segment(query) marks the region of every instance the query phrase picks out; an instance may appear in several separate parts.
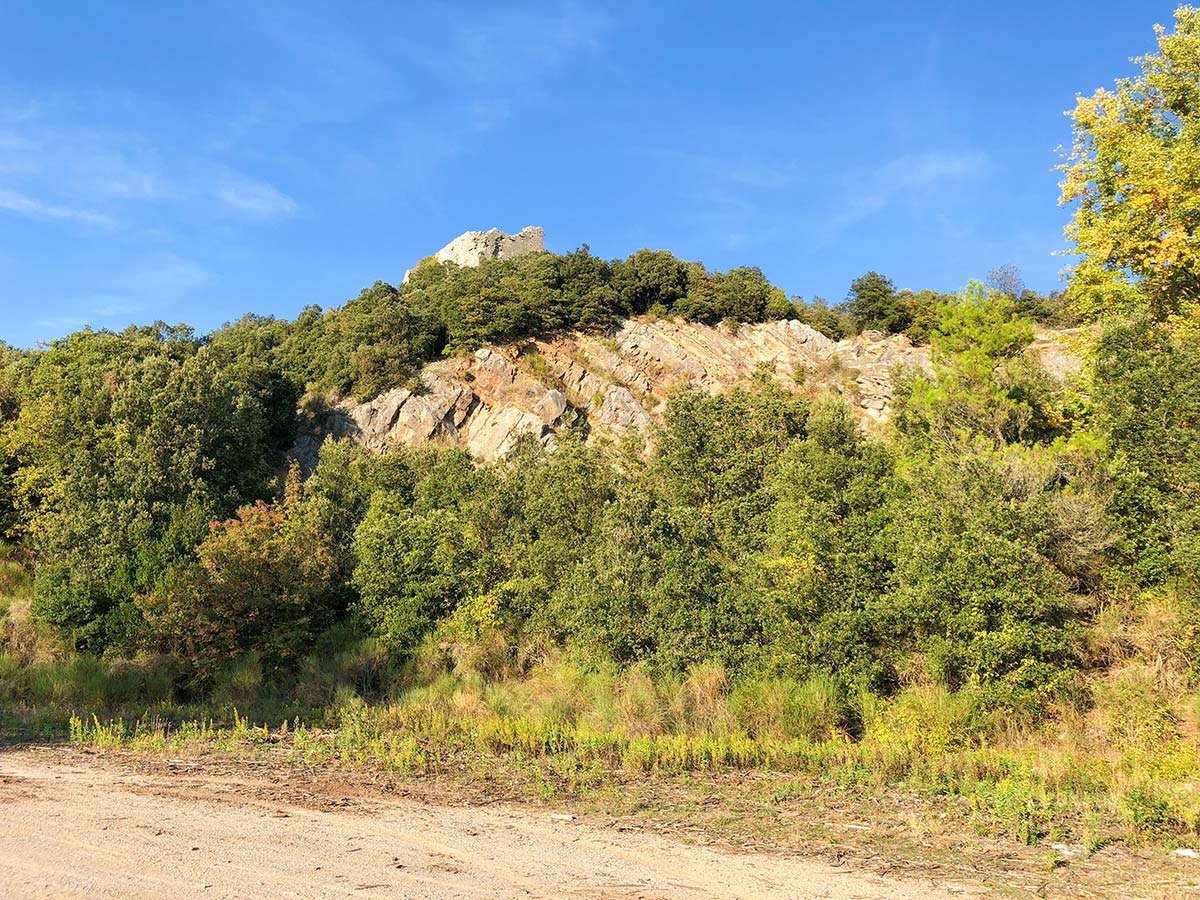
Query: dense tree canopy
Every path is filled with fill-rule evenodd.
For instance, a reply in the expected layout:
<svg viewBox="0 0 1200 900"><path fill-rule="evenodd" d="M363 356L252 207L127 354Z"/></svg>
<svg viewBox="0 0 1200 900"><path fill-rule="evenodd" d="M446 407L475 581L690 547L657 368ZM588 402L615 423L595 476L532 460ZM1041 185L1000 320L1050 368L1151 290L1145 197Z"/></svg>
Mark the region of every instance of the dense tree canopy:
<svg viewBox="0 0 1200 900"><path fill-rule="evenodd" d="M272 389L270 373L259 363L222 354L195 338L191 331L157 325L116 334L84 332L16 361L7 372L19 411L10 414L2 436L6 456L16 464L8 479L16 521L10 532L23 537L45 562L38 570L37 610L48 620L72 632L78 645L100 648L122 639L137 628L132 596L153 588L171 564L191 551L210 519L227 515L248 498L265 496L271 482L271 456L282 450Z"/></svg>
<svg viewBox="0 0 1200 900"><path fill-rule="evenodd" d="M210 335L210 344L242 359L272 362L280 391L331 390L365 399L411 380L424 364L446 354L471 351L481 346L577 329L603 330L632 315L650 314L681 317L710 324L755 322L798 315L798 308L756 268L740 267L725 273L711 272L699 263L685 263L666 251L641 250L624 260L608 261L594 257L585 246L568 254L534 253L507 260L490 260L472 268L424 260L398 289L380 281L340 307L327 310L309 306L293 323L250 315Z"/></svg>
<svg viewBox="0 0 1200 900"><path fill-rule="evenodd" d="M1117 549L1143 584L1178 582L1200 599L1200 446L1200 336L1173 337L1164 329L1142 320L1110 329L1098 347L1092 387L1095 399L1098 423L1112 450L1116 489L1112 509L1119 536Z"/></svg>
<svg viewBox="0 0 1200 900"><path fill-rule="evenodd" d="M1081 257L1072 275L1071 294L1086 312L1137 315L1144 311L1157 321L1172 322L1174 328L1200 329L1200 250L1196 241L1200 217L1200 9L1184 5L1176 12L1174 33L1158 25L1158 52L1138 58L1139 75L1118 80L1114 90L1100 89L1089 97L1080 97L1072 114L1075 143L1063 167L1062 202L1076 205L1067 233Z"/></svg>
<svg viewBox="0 0 1200 900"><path fill-rule="evenodd" d="M900 392L905 401L898 411L897 422L902 434L911 440L919 437L945 447L965 436L977 436L999 447L1015 442L1035 440L1051 435L1056 427L1054 386L1039 364L1024 351L1033 338L1032 322L1019 316L1012 300L996 291L986 291L980 283L973 283L958 296L943 300L937 312L938 323L931 336L931 360L934 378L915 374L900 383Z"/></svg>

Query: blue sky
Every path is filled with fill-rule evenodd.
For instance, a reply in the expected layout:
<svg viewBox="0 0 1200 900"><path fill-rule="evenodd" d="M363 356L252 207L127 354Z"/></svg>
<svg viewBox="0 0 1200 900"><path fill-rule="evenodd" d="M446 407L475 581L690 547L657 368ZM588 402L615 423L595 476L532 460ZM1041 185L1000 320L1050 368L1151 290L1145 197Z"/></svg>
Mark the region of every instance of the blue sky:
<svg viewBox="0 0 1200 900"><path fill-rule="evenodd" d="M542 225L549 249L562 252L585 243L605 258L660 246L718 269L751 263L791 294L842 299L852 278L876 268L904 287L954 289L1002 262L1018 264L1031 288L1058 287L1066 210L1057 206L1056 149L1071 138L1064 112L1075 98L1132 71L1128 58L1153 48L1153 23L1169 23L1175 2L1095 0L1089 4L1033 2L696 3L487 3L119 2L65 4L9 0L0 6L0 339L23 347L86 326L114 328L159 319L210 329L247 311L291 317L307 304L338 305L377 279L398 282L406 268L464 230Z"/></svg>

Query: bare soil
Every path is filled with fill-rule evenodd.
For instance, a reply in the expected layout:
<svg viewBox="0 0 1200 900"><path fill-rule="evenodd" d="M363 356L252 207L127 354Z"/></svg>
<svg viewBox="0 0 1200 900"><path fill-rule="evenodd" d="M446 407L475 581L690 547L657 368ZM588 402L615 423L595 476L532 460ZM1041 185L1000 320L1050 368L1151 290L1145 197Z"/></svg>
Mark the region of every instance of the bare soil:
<svg viewBox="0 0 1200 900"><path fill-rule="evenodd" d="M968 878L943 865L885 864L863 851L819 858L776 845L747 851L702 829L662 831L648 818L606 816L596 811L488 800L484 793L417 792L364 775L280 768L214 759L151 760L37 746L0 751L0 896L11 898L345 897L410 898L805 898L895 900L973 896L1200 896L1183 864L1200 879L1200 861L1176 861L1157 856L1116 856L1102 878L1077 883L1030 874L1031 858L1016 858L1025 877L1004 881L1004 870L984 867Z"/></svg>

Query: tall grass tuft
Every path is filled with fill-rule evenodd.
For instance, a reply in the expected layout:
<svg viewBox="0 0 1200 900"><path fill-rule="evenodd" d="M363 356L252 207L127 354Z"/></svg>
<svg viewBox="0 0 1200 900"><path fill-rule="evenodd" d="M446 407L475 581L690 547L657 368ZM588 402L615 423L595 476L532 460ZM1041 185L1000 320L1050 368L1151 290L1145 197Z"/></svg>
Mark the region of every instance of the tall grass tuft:
<svg viewBox="0 0 1200 900"><path fill-rule="evenodd" d="M802 681L773 678L742 683L733 693L730 701L733 719L737 725L751 734L762 738L783 739L827 740L845 731L847 706L841 690L834 680L827 676L814 676Z"/></svg>

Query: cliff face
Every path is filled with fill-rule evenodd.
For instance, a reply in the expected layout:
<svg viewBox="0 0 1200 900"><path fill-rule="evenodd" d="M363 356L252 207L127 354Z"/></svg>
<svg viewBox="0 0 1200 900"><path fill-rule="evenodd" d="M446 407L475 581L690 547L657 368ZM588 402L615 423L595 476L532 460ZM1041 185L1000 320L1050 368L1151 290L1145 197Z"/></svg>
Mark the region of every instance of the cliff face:
<svg viewBox="0 0 1200 900"><path fill-rule="evenodd" d="M502 351L484 348L467 358L441 361L424 368L419 389L396 388L364 404L349 399L323 409L301 433L292 453L306 471L315 466L320 445L326 435L349 438L376 453L433 440L449 446L465 446L482 461L492 461L506 454L520 434L532 433L547 446L564 423L563 418L569 407L566 395L521 371Z"/></svg>
<svg viewBox="0 0 1200 900"><path fill-rule="evenodd" d="M670 393L683 387L718 393L748 382L761 370L781 384L795 391L827 390L844 394L855 405L866 428L886 420L886 405L891 396L890 373L893 366L926 366L927 350L913 347L906 337L869 333L837 344L805 324L790 320L742 326L734 330L681 321L627 321L610 337L576 335L537 344L538 350L565 385L569 397L581 397L590 421L599 427L621 430L657 417ZM624 411L633 406L644 414L630 419Z"/></svg>
<svg viewBox="0 0 1200 900"><path fill-rule="evenodd" d="M327 407L304 430L292 452L306 469L314 465L321 440L327 435L352 438L374 452L431 441L465 447L484 462L504 456L519 435L529 433L548 446L567 421L585 415L591 440L618 439L631 429L643 432L662 415L669 394L684 387L716 394L747 383L759 370L790 390L812 395L824 392L840 394L852 405L864 430L878 433L888 422L894 367L928 368L928 348L913 346L905 336L870 332L836 343L808 326L791 320L745 325L734 330L688 322L660 319L627 321L609 335L572 334L545 341L528 341L515 346L482 349L470 356L434 362L423 370L419 389L397 388L365 403L348 399ZM1058 377L1078 371L1079 359L1070 352L1070 334L1042 333L1031 348Z"/></svg>

